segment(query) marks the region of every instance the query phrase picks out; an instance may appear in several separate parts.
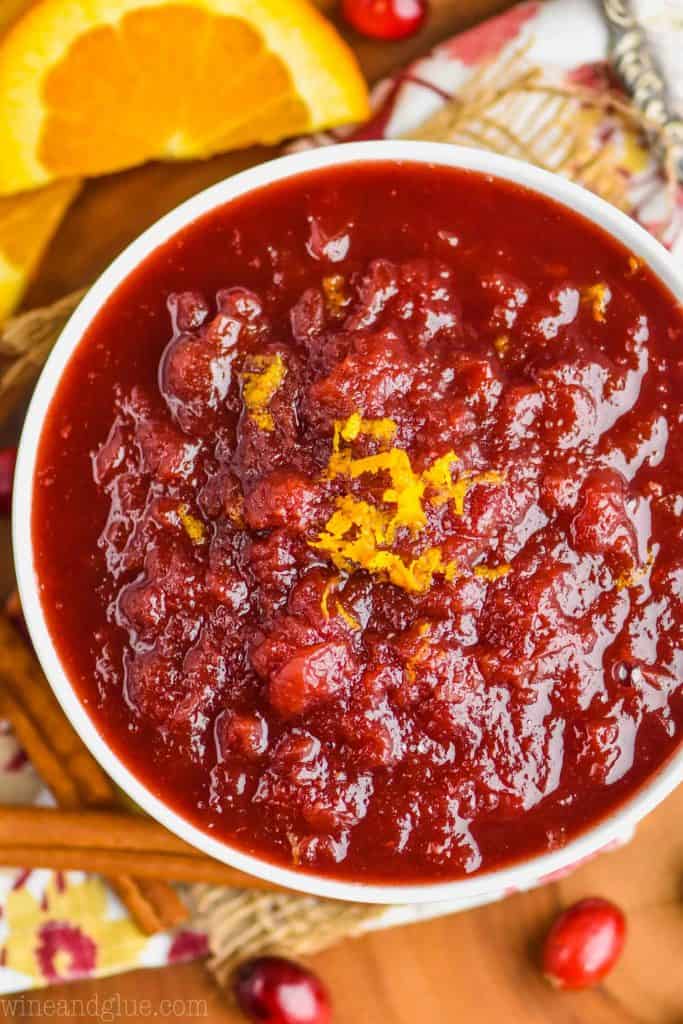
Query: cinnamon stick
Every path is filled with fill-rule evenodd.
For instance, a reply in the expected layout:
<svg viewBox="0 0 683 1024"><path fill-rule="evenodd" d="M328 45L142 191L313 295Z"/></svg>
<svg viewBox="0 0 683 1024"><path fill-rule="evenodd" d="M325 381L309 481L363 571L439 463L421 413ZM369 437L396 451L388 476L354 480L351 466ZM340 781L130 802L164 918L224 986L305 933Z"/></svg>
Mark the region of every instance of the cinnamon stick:
<svg viewBox="0 0 683 1024"><path fill-rule="evenodd" d="M33 721L14 697L8 691L0 690L0 717L8 719L12 724L15 733L22 747L28 754L32 763L40 777L47 782L60 807L78 807L80 803L78 790L72 779L64 773L59 759L45 743Z"/></svg>
<svg viewBox="0 0 683 1024"><path fill-rule="evenodd" d="M114 876L134 870L136 879L150 879L154 881L200 883L239 888L245 888L245 877L243 873L209 857L168 853L140 852L134 854L120 849L53 846L3 845L0 849L0 864L13 867L44 868L55 870L80 870ZM275 887L269 883L255 878L250 881L250 888L270 890Z"/></svg>
<svg viewBox="0 0 683 1024"><path fill-rule="evenodd" d="M130 891L124 901L119 891L119 898L126 905L136 921L148 914L150 910L158 922L156 926L149 929L148 934L176 927L186 922L189 916L188 909L168 881L156 879L122 876L118 875L117 880L125 879L130 885ZM173 894L174 899L169 900L169 891ZM136 907L136 914L131 910L131 906Z"/></svg>
<svg viewBox="0 0 683 1024"><path fill-rule="evenodd" d="M199 881L244 888L273 888L269 884L225 865L203 854L153 820L119 811L91 810L63 810L47 807L6 807L0 808L0 863L8 863L7 859L26 855L31 863L50 867L55 860L61 867L67 859L83 870L105 870L101 865L117 867L123 865L139 877L181 881Z"/></svg>
<svg viewBox="0 0 683 1024"><path fill-rule="evenodd" d="M71 848L105 848L129 853L174 854L203 858L203 854L152 819L118 810L63 810L50 807L0 806L0 850L9 845L36 846L67 845Z"/></svg>
<svg viewBox="0 0 683 1024"><path fill-rule="evenodd" d="M34 655L18 632L4 615L0 615L0 679L1 711L12 723L27 754L60 806L67 808L102 806L116 806L117 798L115 787L84 745L64 715L46 680ZM110 877L109 882L140 928L148 934L174 926L189 916L189 912L171 885L155 880L136 880L128 873L133 867L129 862L127 871L121 875ZM37 865L27 862L18 866L32 867Z"/></svg>
<svg viewBox="0 0 683 1024"><path fill-rule="evenodd" d="M156 902L146 886L154 884L135 879L128 875L117 875L108 877L109 883L140 929L146 934L153 934L172 926L173 915L166 911L165 904L160 901ZM186 908L182 905L181 915L177 923L182 922L187 915ZM6 865L9 866L38 867L22 860L20 865Z"/></svg>
<svg viewBox="0 0 683 1024"><path fill-rule="evenodd" d="M35 656L18 632L5 615L0 615L0 677L5 689L31 719L47 745L60 760L60 775L68 775L73 781L78 791L80 802L89 806L101 804L106 806L115 803L116 793L114 785L84 745L64 714L45 677ZM59 781L52 775L44 780L51 789Z"/></svg>

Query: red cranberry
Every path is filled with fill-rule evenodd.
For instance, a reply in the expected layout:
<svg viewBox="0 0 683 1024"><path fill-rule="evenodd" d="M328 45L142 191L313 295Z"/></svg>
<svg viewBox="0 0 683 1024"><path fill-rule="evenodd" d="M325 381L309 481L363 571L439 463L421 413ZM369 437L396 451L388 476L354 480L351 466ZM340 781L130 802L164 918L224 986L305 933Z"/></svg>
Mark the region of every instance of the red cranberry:
<svg viewBox="0 0 683 1024"><path fill-rule="evenodd" d="M596 985L612 970L620 956L625 942L626 926L624 915L613 903L600 898L591 898L580 901L567 909L556 919L546 938L543 949L543 970L546 977L557 987L567 989L580 989Z"/></svg>
<svg viewBox="0 0 683 1024"><path fill-rule="evenodd" d="M295 650L291 657L271 679L269 690L270 702L283 717L296 716L315 704L327 700L342 688L350 673L352 659L347 643L332 641Z"/></svg>
<svg viewBox="0 0 683 1024"><path fill-rule="evenodd" d="M369 37L387 40L396 40L405 38L414 34L420 29L426 17L428 8L427 0L343 0L343 14L349 24L359 32Z"/></svg>
<svg viewBox="0 0 683 1024"><path fill-rule="evenodd" d="M17 449L14 447L0 448L0 515L8 515L11 509L12 489L17 453Z"/></svg>
<svg viewBox="0 0 683 1024"><path fill-rule="evenodd" d="M247 1017L262 1024L330 1024L332 1018L328 993L317 977L297 964L282 958L265 956L248 961L238 968L233 978L234 993L238 1004Z"/></svg>

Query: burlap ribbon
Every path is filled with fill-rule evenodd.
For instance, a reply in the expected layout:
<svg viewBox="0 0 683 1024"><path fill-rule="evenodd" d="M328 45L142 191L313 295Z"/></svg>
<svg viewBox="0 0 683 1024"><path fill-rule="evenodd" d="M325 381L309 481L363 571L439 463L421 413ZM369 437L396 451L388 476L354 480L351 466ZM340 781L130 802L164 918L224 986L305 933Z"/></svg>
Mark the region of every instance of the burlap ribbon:
<svg viewBox="0 0 683 1024"><path fill-rule="evenodd" d="M85 292L81 289L64 297L51 305L27 312L8 321L0 335L0 422L4 421L32 388L58 336Z"/></svg>

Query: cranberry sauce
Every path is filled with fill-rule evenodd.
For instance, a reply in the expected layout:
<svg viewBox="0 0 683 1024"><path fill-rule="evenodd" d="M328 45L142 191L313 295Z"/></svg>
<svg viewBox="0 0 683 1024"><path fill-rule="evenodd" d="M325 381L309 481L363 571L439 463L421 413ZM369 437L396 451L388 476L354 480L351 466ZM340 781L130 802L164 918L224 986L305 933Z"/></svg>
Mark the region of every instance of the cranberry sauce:
<svg viewBox="0 0 683 1024"><path fill-rule="evenodd" d="M317 172L267 188L204 216L151 255L116 291L75 353L54 398L40 444L32 529L45 612L59 655L98 728L131 769L158 795L206 831L263 857L344 878L397 881L454 878L557 847L623 801L675 749L683 722L682 671L683 589L683 316L648 268L591 224L541 196L481 175L425 166L378 163Z"/></svg>

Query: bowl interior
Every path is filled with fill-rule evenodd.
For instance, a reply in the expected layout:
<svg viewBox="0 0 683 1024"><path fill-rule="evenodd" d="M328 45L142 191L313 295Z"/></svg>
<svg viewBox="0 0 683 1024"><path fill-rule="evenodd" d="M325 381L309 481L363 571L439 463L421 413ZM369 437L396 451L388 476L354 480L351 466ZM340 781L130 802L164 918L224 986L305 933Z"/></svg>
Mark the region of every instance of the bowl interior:
<svg viewBox="0 0 683 1024"><path fill-rule="evenodd" d="M88 327L108 297L150 252L204 213L243 194L284 178L321 168L365 161L399 160L467 169L506 179L546 195L602 227L643 260L678 299L683 301L683 282L669 254L631 219L584 189L530 165L484 152L445 144L382 141L342 145L285 157L238 174L188 200L156 223L126 249L97 280L67 324L44 369L33 396L22 433L16 473L13 512L13 542L18 584L26 620L38 657L60 703L80 736L114 781L147 812L174 833L211 856L281 886L332 898L381 903L408 903L447 900L470 901L510 889L527 887L542 877L564 869L622 837L683 778L683 748L616 812L573 839L563 848L493 871L479 873L470 879L436 883L401 885L337 881L316 873L295 871L247 854L203 832L165 804L131 772L103 738L71 684L57 654L42 611L31 537L31 499L38 444L48 408L67 364Z"/></svg>

